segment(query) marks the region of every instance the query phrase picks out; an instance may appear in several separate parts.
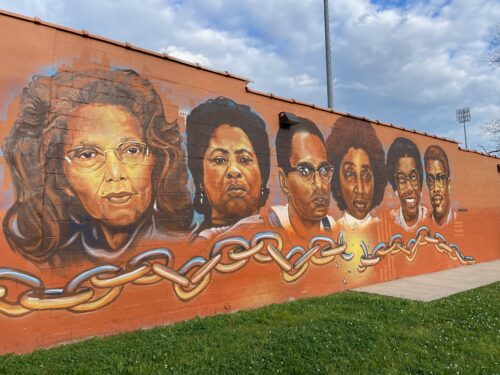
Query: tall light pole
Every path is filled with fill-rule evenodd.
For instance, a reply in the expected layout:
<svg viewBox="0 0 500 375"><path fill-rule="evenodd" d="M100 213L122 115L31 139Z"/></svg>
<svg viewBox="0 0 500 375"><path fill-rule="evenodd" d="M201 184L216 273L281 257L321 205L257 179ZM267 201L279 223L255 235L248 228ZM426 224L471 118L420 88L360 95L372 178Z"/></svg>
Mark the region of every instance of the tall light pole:
<svg viewBox="0 0 500 375"><path fill-rule="evenodd" d="M324 19L325 37L326 63L327 85L328 107L333 109L333 98L332 77L331 51L330 42L329 19L329 13L328 0L324 0Z"/></svg>
<svg viewBox="0 0 500 375"><path fill-rule="evenodd" d="M466 150L468 148L467 144L466 127L466 122L469 122L471 118L470 114L470 110L468 106L464 108L458 109L456 111L456 118L457 122L462 123L463 123L464 130L465 146Z"/></svg>

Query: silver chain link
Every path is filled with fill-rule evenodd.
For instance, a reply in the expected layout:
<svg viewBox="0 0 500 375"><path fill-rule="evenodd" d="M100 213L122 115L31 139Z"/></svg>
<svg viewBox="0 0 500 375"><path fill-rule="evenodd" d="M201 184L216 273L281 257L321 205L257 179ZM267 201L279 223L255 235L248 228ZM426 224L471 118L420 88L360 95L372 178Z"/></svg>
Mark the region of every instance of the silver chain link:
<svg viewBox="0 0 500 375"><path fill-rule="evenodd" d="M476 263L473 257L464 255L456 244L452 243L448 244L446 238L441 234L437 232L433 234L427 226L422 226L417 230L415 238L410 239L406 245L404 245L402 234L396 234L392 236L388 242L380 242L369 251L365 243L362 240L360 244L364 254L360 257L360 263L357 268L359 272L364 272L370 267L377 265L386 255L395 255L401 252L405 254L407 260L411 262L414 260L420 247L428 244L432 244L438 252L446 254L452 261L458 261L462 264L466 265Z"/></svg>
<svg viewBox="0 0 500 375"><path fill-rule="evenodd" d="M174 269L174 255L169 249L159 248L145 251L131 258L123 268L112 264L96 266L77 275L68 282L64 288L45 288L43 282L35 276L19 270L7 268L0 268L0 280L8 280L25 285L29 288L17 296L16 302L7 301L8 289L0 284L0 312L8 316L17 317L41 310L59 310L63 309L73 312L81 312L98 310L110 304L118 298L126 284L149 285L165 280L171 282L178 298L184 301L190 300L202 292L209 284L214 270L222 274L235 272L243 267L252 259L260 263L274 262L280 269L283 279L287 282L293 282L302 277L311 262L317 265L323 265L332 262L338 254L346 261L351 261L355 255L346 252L347 246L343 239L343 233L339 234L337 241L327 236L317 236L312 238L307 249L297 246L284 253L282 237L278 233L268 231L255 234L250 241L238 236L226 238L214 244L210 250L208 260L200 256L194 257L185 262L178 270Z"/></svg>

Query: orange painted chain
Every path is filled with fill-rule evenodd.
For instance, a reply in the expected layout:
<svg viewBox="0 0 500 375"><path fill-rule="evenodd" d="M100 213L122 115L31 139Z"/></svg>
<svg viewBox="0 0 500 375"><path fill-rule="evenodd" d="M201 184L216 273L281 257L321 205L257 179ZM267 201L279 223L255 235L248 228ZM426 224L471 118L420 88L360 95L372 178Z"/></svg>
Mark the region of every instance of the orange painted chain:
<svg viewBox="0 0 500 375"><path fill-rule="evenodd" d="M370 252L362 240L361 245L364 254L360 257L360 263L358 266L358 271L363 272L368 268L376 265L387 255L395 255L401 252L405 254L407 260L411 262L414 260L420 247L428 244L432 244L438 252L446 254L451 260L459 262L466 265L475 263L475 259L470 256L464 256L457 245L452 243L448 244L445 237L439 233L432 234L428 227L422 226L416 231L416 238L410 239L406 245L403 242L403 236L400 234L393 235L388 242L381 242L374 247Z"/></svg>
<svg viewBox="0 0 500 375"><path fill-rule="evenodd" d="M190 300L202 292L209 284L214 270L219 273L232 273L245 266L252 259L260 263L274 262L280 268L283 279L287 282L293 282L303 276L310 264L323 265L331 262L339 255L346 261L351 261L355 255L346 253L347 247L343 240L343 233L339 234L337 241L327 236L317 236L312 238L307 249L297 245L285 253L281 236L273 232L261 232L254 235L250 241L242 237L231 237L217 242L211 249L209 258L197 257L190 259L178 269L174 269L174 256L170 250L163 248L148 250L131 258L124 268L113 265L97 266L81 273L68 282L64 288L45 288L43 282L35 276L16 269L0 268L0 279L13 281L27 286L29 289L18 295L16 302L10 302L6 299L8 292L6 286L0 286L0 312L8 316L16 317L42 310L67 310L73 312L81 312L97 310L112 303L120 294L127 284L150 285L165 280L170 281L178 298L184 301Z"/></svg>

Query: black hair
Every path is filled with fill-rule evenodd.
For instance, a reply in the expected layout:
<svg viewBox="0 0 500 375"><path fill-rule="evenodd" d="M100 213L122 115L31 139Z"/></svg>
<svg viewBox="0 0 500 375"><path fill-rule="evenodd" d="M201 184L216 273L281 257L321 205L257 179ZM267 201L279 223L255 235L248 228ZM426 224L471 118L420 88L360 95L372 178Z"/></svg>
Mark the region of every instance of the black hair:
<svg viewBox="0 0 500 375"><path fill-rule="evenodd" d="M318 136L324 145L324 138L317 126L311 121L305 118L299 117L299 122L290 127L280 127L277 134L275 142L278 166L280 168L287 174L290 170L290 159L292 151L291 143L294 135L298 133L309 133Z"/></svg>
<svg viewBox="0 0 500 375"><path fill-rule="evenodd" d="M371 204L370 210L379 205L383 201L387 179L385 165L385 153L381 143L370 123L360 120L348 117L340 117L335 123L331 133L327 139L326 143L329 160L334 169L331 185L332 194L340 210L346 210L347 206L342 195L340 184L340 169L343 158L350 148L359 149L363 150L368 154L374 175L374 193Z"/></svg>
<svg viewBox="0 0 500 375"><path fill-rule="evenodd" d="M186 126L188 161L188 165L192 175L195 188L195 194L193 203L195 210L205 216L205 221L210 221L209 215L211 211L208 199L202 200L203 189L202 187L204 174L203 165L203 159L213 134L220 125L227 124L241 129L248 137L257 156L262 182L262 190L259 207L263 206L267 200L269 193L267 185L270 173L270 154L269 141L266 129L266 125L262 118L248 106L237 103L230 99L223 97L219 97L207 101L195 107L187 117Z"/></svg>
<svg viewBox="0 0 500 375"><path fill-rule="evenodd" d="M399 137L394 140L387 153L387 168L388 180L395 192L397 189L397 185L395 179L395 174L397 171L399 163L399 159L405 157L414 158L419 178L419 188L422 189L423 181L423 167L419 150L415 143L407 138Z"/></svg>
<svg viewBox="0 0 500 375"><path fill-rule="evenodd" d="M449 164L447 156L445 152L440 146L436 145L430 145L426 150L424 154L424 165L426 165L429 160L437 160L441 162L446 170L447 175L449 178L450 174L450 171Z"/></svg>

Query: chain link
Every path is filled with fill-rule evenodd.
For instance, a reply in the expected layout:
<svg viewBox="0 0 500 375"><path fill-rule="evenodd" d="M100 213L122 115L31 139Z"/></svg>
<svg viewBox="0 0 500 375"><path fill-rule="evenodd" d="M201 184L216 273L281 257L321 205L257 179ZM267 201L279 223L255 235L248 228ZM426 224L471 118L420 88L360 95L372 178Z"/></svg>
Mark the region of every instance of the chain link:
<svg viewBox="0 0 500 375"><path fill-rule="evenodd" d="M379 242L370 252L365 244L362 240L360 244L364 254L360 257L360 263L357 268L359 272L363 272L379 263L386 255L394 255L403 252L409 262L413 262L417 254L420 247L430 244L434 246L438 252L446 254L452 261L459 261L461 264L466 265L476 263L473 257L464 255L456 244L448 243L445 237L441 234L437 232L433 234L427 226L422 226L417 230L415 238L410 239L406 245L404 245L402 234L396 234L392 236L388 242Z"/></svg>
<svg viewBox="0 0 500 375"><path fill-rule="evenodd" d="M127 262L123 268L112 264L96 266L77 275L67 283L64 288L45 288L43 282L35 276L15 269L0 268L0 280L7 280L25 285L29 289L18 295L16 304L6 299L8 292L7 287L0 285L0 312L8 316L17 317L41 310L67 310L73 312L82 312L98 310L108 305L118 298L125 286L130 284L141 285L149 285L165 280L171 282L175 293L180 300L187 301L200 294L209 284L214 271L222 274L235 272L243 267L252 259L260 263L274 262L280 270L283 279L287 282L294 282L303 276L311 262L317 265L323 265L331 262L338 256L349 262L355 256L346 252L347 246L340 232L337 242L328 236L317 236L312 238L307 249L297 245L285 253L282 238L278 233L266 231L255 234L249 241L242 237L237 236L224 239L214 244L210 250L208 260L200 256L189 259L178 269L174 269L174 257L170 249L160 248L145 251L135 256Z"/></svg>
<svg viewBox="0 0 500 375"><path fill-rule="evenodd" d="M135 256L122 268L113 264L97 266L79 274L69 281L64 288L45 288L43 282L34 275L16 269L0 268L0 280L6 280L24 285L29 288L19 295L16 302L7 301L8 290L6 286L0 285L0 312L8 316L17 317L41 310L67 310L73 312L97 311L117 299L126 285L150 285L165 280L171 282L175 293L180 300L187 301L200 294L209 284L214 271L222 274L235 272L243 267L252 259L260 263L274 262L280 270L283 279L287 282L294 282L303 276L311 263L321 266L330 263L338 256L347 261L353 260L354 254L346 252L347 246L343 239L343 233L339 234L337 241L327 236L314 236L306 248L296 245L288 251L284 250L282 237L276 232L261 232L254 235L249 241L242 237L237 236L224 239L214 244L210 250L208 260L200 256L189 259L178 269L174 269L174 257L170 249L160 248L148 250ZM458 246L447 242L445 237L438 233L432 234L428 227L423 226L416 232L416 238L412 239L405 245L401 234L394 234L388 242L381 242L370 251L362 240L360 244L363 251L358 268L358 272L363 272L369 267L375 266L387 255L394 255L402 251L410 262L414 260L420 247L429 244L434 246L438 252L445 254L452 260L467 264L476 262L473 257L463 255Z"/></svg>

